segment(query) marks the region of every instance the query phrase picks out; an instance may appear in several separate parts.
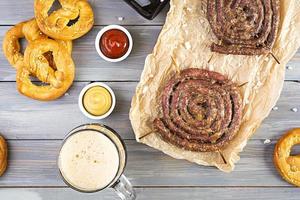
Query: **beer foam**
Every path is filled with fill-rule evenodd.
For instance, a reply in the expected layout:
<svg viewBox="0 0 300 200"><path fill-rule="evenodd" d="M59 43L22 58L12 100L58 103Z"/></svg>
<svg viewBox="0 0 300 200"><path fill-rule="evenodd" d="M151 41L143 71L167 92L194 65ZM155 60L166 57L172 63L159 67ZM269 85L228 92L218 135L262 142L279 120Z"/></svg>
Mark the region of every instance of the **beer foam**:
<svg viewBox="0 0 300 200"><path fill-rule="evenodd" d="M65 142L62 148L60 153L58 162L61 173L65 180L72 186L77 189L84 191L94 191L102 189L110 185L116 176L118 172L119 164L119 155L118 150L116 146L109 138L102 134L96 131L87 130L85 131L81 131L70 136Z"/></svg>

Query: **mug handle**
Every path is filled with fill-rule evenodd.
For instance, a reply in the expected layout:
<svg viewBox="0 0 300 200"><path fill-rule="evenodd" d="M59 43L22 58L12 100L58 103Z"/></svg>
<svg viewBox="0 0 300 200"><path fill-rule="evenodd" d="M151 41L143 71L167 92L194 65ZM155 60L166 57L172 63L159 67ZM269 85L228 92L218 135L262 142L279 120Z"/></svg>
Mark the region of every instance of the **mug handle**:
<svg viewBox="0 0 300 200"><path fill-rule="evenodd" d="M120 200L134 200L136 199L136 195L132 185L131 184L127 178L123 175L121 175L121 177L119 179L112 187L120 198L122 199Z"/></svg>

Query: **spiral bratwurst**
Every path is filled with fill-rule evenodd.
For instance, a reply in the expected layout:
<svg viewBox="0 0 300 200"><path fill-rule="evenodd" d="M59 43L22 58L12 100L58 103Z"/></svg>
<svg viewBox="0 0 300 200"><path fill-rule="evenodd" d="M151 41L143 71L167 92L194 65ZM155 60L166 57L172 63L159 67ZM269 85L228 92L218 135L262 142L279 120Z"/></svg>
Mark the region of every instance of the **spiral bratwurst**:
<svg viewBox="0 0 300 200"><path fill-rule="evenodd" d="M219 150L225 146L236 134L240 126L242 112L241 97L237 85L232 82L224 76L216 72L193 68L182 70L179 76L173 77L166 85L162 94L162 118L158 118L154 120L154 125L158 132L164 140L174 145L187 150L200 152L215 151Z"/></svg>
<svg viewBox="0 0 300 200"><path fill-rule="evenodd" d="M276 37L278 28L279 16L279 0L208 0L207 5L207 14L209 22L214 33L220 41L220 44L212 44L211 49L215 52L226 54L255 55L265 54L270 52L274 44Z"/></svg>

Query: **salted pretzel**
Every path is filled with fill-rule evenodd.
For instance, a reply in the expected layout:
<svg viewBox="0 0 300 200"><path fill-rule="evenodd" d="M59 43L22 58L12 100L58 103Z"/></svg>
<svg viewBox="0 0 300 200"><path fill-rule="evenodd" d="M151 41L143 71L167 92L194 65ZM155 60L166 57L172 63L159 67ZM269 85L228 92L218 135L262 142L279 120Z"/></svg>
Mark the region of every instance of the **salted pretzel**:
<svg viewBox="0 0 300 200"><path fill-rule="evenodd" d="M21 93L28 97L38 100L47 101L56 99L63 95L69 88L72 84L74 79L75 73L75 68L74 63L68 51L61 44L54 40L48 39L39 39L30 43L26 49L24 55L24 65L20 67L17 71L17 87L20 93ZM51 52L55 64L55 68L52 67L44 54ZM34 76L47 85L37 85L31 82L30 76Z"/></svg>
<svg viewBox="0 0 300 200"><path fill-rule="evenodd" d="M48 36L47 36L41 32L37 24L35 19L30 19L32 20L22 22L16 25L9 30L7 32L4 38L3 43L3 51L5 56L11 65L15 68L16 68L21 65L24 65L23 61L24 57L22 53L21 52L21 46L19 40L23 38L25 38L27 41L29 43L35 40L39 39L48 38ZM71 54L72 48L72 42L70 41L56 40L60 43L67 48L69 53ZM53 62L50 59L49 62ZM50 56L47 57L50 58Z"/></svg>
<svg viewBox="0 0 300 200"><path fill-rule="evenodd" d="M8 153L7 144L4 138L0 135L0 176L2 176L5 171L7 167L7 157Z"/></svg>
<svg viewBox="0 0 300 200"><path fill-rule="evenodd" d="M28 42L32 42L33 40L43 38L47 38L47 36L42 33L39 29L35 20L34 19L28 21L22 22L16 25L9 30L7 32L4 38L3 43L3 51L7 59L12 66L16 68L17 65L23 64L23 54L19 51L21 51L21 46L19 42L20 39L25 38Z"/></svg>
<svg viewBox="0 0 300 200"><path fill-rule="evenodd" d="M288 182L297 186L300 187L300 155L290 155L292 147L295 145L300 144L300 128L296 128L287 132L278 142L275 147L274 154L274 163L278 171L283 178L284 179Z"/></svg>
<svg viewBox="0 0 300 200"><path fill-rule="evenodd" d="M73 40L78 38L82 36L88 32L92 27L94 23L94 16L92 8L86 0L59 0L61 8L53 12L49 15L48 13L52 6L55 0L35 0L34 5L34 10L36 19L39 27L43 32L51 37L56 39L67 40Z"/></svg>

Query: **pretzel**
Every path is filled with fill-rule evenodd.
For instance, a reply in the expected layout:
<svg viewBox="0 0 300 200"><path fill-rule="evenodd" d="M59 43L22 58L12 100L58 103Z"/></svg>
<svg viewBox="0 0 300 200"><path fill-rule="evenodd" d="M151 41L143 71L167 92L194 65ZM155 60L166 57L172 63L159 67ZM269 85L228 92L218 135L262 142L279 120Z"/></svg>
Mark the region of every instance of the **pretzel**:
<svg viewBox="0 0 300 200"><path fill-rule="evenodd" d="M3 51L5 56L11 65L15 68L16 68L21 65L24 65L23 60L24 60L24 56L21 52L21 46L19 42L20 39L25 38L27 41L29 43L35 40L39 39L48 38L48 36L47 36L41 32L37 24L35 19L30 19L32 20L22 22L16 25L9 30L6 34L3 41ZM60 43L67 48L69 53L71 54L72 48L72 41L68 41L56 40ZM53 62L50 59L49 62ZM50 58L49 55L48 58Z"/></svg>
<svg viewBox="0 0 300 200"><path fill-rule="evenodd" d="M7 146L5 139L0 135L0 176L2 176L5 171L7 167L7 157L8 153Z"/></svg>
<svg viewBox="0 0 300 200"><path fill-rule="evenodd" d="M21 48L19 41L19 39L26 38L27 42L32 42L33 40L42 38L46 38L47 36L42 33L39 29L35 21L36 20L30 20L28 21L22 22L16 25L9 30L6 34L3 41L3 51L7 59L12 66L15 67L21 64L23 64L23 54L20 52Z"/></svg>
<svg viewBox="0 0 300 200"><path fill-rule="evenodd" d="M43 32L51 37L56 39L69 40L73 40L78 38L82 36L88 32L92 27L94 23L94 16L92 8L86 0L59 0L62 8L53 12L49 15L48 13L52 6L55 0L35 0L34 7L35 14L38 25ZM74 22L72 25L72 20Z"/></svg>
<svg viewBox="0 0 300 200"><path fill-rule="evenodd" d="M28 97L38 100L47 101L56 99L63 95L69 88L72 84L74 79L75 69L73 61L67 49L62 46L62 44L50 39L39 39L30 43L26 49L24 55L24 65L20 66L17 71L17 87L19 92ZM39 86L32 83L30 76L34 76L44 83L49 84ZM52 67L45 54L51 52L56 67Z"/></svg>
<svg viewBox="0 0 300 200"><path fill-rule="evenodd" d="M295 185L300 187L300 155L296 155L294 156L290 155L292 147L295 145L300 144L300 128L296 128L287 132L278 142L275 147L274 154L274 162L275 166L282 177L288 182Z"/></svg>

